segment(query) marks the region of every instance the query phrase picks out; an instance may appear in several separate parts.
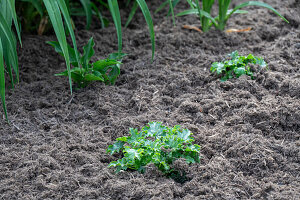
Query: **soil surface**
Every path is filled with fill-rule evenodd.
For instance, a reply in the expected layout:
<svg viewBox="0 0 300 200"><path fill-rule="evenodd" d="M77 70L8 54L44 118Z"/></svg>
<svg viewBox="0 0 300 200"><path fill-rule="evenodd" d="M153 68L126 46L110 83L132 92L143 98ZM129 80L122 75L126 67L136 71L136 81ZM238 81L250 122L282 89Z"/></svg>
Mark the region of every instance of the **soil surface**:
<svg viewBox="0 0 300 200"><path fill-rule="evenodd" d="M216 31L213 27L210 32L202 34L196 31L183 29L183 25L201 25L196 15L177 18L177 26L173 28L171 19L165 18L166 10L154 15L156 38L156 50L154 62L151 62L151 46L147 28L141 12L137 14L128 29L124 29L124 52L131 54L124 59L119 79L114 86L106 86L101 83L94 83L83 89L77 90L71 97L66 77L53 76L65 69L64 61L45 41L56 39L54 35L43 36L23 35L23 48L19 50L20 72L20 84L13 90L8 90L7 97L10 125L0 119L0 199L281 199L300 199L300 24L300 0L273 1L266 0L289 20L289 25L271 12L263 8L249 7L250 14L234 16L230 19L227 28L241 29L251 27L252 31L239 33L227 33ZM113 168L107 168L109 162L118 159L119 155L111 156L106 153L107 146L114 142L117 137L128 135L128 128L141 128L150 121L160 121L169 126L180 125L194 132L195 142L201 146L201 163L188 166L183 160L176 161L173 166L186 171L189 181L181 184L165 177L151 164L144 174L127 170L116 175ZM270 69L258 72L255 81L245 76L224 82L220 82L217 76L211 74L209 70L212 62L223 60L227 54L237 49L241 55L253 54L264 58ZM96 44L94 60L105 57L118 49L115 29L112 24L104 30L94 25L93 30L77 30L77 42L81 47L93 36ZM159 1L148 1L150 10L154 11L159 6ZM176 12L188 7L182 2ZM124 23L129 12L122 11Z"/></svg>

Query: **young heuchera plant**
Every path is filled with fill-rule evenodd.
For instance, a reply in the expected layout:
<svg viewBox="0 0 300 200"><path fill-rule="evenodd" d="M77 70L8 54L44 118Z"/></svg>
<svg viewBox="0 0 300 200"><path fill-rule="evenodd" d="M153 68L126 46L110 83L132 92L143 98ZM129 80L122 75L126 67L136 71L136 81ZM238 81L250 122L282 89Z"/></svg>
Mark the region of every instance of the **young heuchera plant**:
<svg viewBox="0 0 300 200"><path fill-rule="evenodd" d="M179 158L184 158L187 163L199 163L200 159L199 155L200 151L200 146L192 143L194 139L191 132L187 129L183 129L178 125L171 128L163 126L161 122L151 122L140 131L130 128L130 136L126 136L117 138L117 142L112 145L109 145L107 152L112 154L122 151L125 157L116 161L112 161L109 165L109 167L116 167L117 174L121 170L125 170L129 169L136 170L143 173L146 165L152 163L161 171L166 175L170 175L176 170L171 168L172 163Z"/></svg>
<svg viewBox="0 0 300 200"><path fill-rule="evenodd" d="M210 69L212 73L215 72L219 75L220 74L222 75L221 80L222 82L232 78L235 77L239 78L242 75L246 75L251 76L252 80L254 77L253 73L248 65L249 64L256 64L260 66L262 68L267 67L267 65L265 61L261 58L254 56L250 53L247 57L243 56L239 56L238 51L235 51L228 55L228 56L232 58L223 62L214 62L211 67L211 69Z"/></svg>
<svg viewBox="0 0 300 200"><path fill-rule="evenodd" d="M106 84L114 84L117 78L120 74L120 66L122 63L120 62L126 54L120 53L111 53L107 59L102 59L92 63L90 63L91 59L95 52L93 48L94 48L95 44L92 37L88 42L83 48L83 54L79 56L79 62L77 62L75 50L69 45L68 46L69 55L70 63L75 67L70 70L72 80L76 83L79 88L87 86L91 82L96 81L100 81ZM63 56L63 52L61 48L59 43L55 41L48 41L47 43L54 47L56 52ZM57 76L68 76L68 71L65 71L54 75Z"/></svg>

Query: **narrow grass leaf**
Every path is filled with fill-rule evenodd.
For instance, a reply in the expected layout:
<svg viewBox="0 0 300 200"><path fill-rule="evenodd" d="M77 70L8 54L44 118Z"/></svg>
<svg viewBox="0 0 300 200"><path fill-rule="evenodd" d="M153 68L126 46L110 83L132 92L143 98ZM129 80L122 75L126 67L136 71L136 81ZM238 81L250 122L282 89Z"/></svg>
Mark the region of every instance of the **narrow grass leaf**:
<svg viewBox="0 0 300 200"><path fill-rule="evenodd" d="M70 62L68 49L67 44L66 37L65 33L62 19L60 11L56 0L44 0L44 3L48 12L49 16L53 26L55 32L59 43L62 49L63 53L66 63L68 72L69 82L71 94L72 94L72 81L70 69Z"/></svg>
<svg viewBox="0 0 300 200"><path fill-rule="evenodd" d="M19 41L22 47L21 37L19 25L17 16L15 8L15 0L8 0L7 3L8 1L9 13L10 11L14 22L14 24L18 37Z"/></svg>
<svg viewBox="0 0 300 200"><path fill-rule="evenodd" d="M89 29L91 24L92 18L92 10L91 1L89 0L80 0L81 3L84 9L86 17L86 29Z"/></svg>
<svg viewBox="0 0 300 200"><path fill-rule="evenodd" d="M44 12L43 14L43 6L40 0L20 0L24 2L29 2L30 3L34 6L41 16L43 16Z"/></svg>
<svg viewBox="0 0 300 200"><path fill-rule="evenodd" d="M5 26L10 28L6 30L10 32L11 32L12 37L8 39L0 28L0 38L2 39L2 43L4 58L6 65L6 66L11 82L13 88L15 83L12 71L13 69L17 75L17 83L18 81L18 63L17 56L13 56L16 55L16 41L13 33L11 29L12 23L12 10L7 8L11 8L9 0L2 0L1 4L0 5L0 14L2 14L3 18L4 18L7 25L8 26ZM13 43L12 45L10 44Z"/></svg>
<svg viewBox="0 0 300 200"><path fill-rule="evenodd" d="M180 1L181 0L172 0L172 3L173 11L176 6ZM169 8L168 15L168 17L171 13L171 8ZM174 16L175 18L175 15Z"/></svg>
<svg viewBox="0 0 300 200"><path fill-rule="evenodd" d="M1 36L0 38L4 38L5 44L7 41L7 46L4 47L8 49L4 52L4 56L6 53L6 58L5 56L6 62L8 67L12 66L17 76L17 81L19 76L18 77L19 72L18 67L18 61L16 49L16 44L14 36L12 31L10 27L7 23L2 14L0 12L0 30Z"/></svg>
<svg viewBox="0 0 300 200"><path fill-rule="evenodd" d="M0 37L0 94L2 105L6 120L8 120L6 104L5 103L5 83L4 64L3 55L3 51L1 39Z"/></svg>
<svg viewBox="0 0 300 200"><path fill-rule="evenodd" d="M94 11L98 17L101 23L101 28L105 28L105 24L104 19L101 13L97 7L92 1L91 4L91 5L94 10Z"/></svg>
<svg viewBox="0 0 300 200"><path fill-rule="evenodd" d="M239 10L239 9L233 12L235 13L232 14L245 14L250 13L248 11L244 10ZM231 13L232 11L232 9L231 9L227 11L227 15Z"/></svg>
<svg viewBox="0 0 300 200"><path fill-rule="evenodd" d="M198 16L199 12L198 9L188 9L190 10L186 10L177 14L176 16L181 16L188 15L197 14ZM215 26L217 26L217 23L215 19L208 13L202 10L200 10L201 15L206 17L210 19Z"/></svg>
<svg viewBox="0 0 300 200"><path fill-rule="evenodd" d="M195 4L196 3L190 0L186 0L192 9L194 9L198 6Z"/></svg>
<svg viewBox="0 0 300 200"><path fill-rule="evenodd" d="M146 0L136 0L138 3L141 9L146 21L147 22L150 34L150 37L152 45L152 60L154 59L155 45L155 36L153 23L151 15L147 5L145 1Z"/></svg>
<svg viewBox="0 0 300 200"><path fill-rule="evenodd" d="M227 15L226 19L229 19L232 14L237 10L244 7L249 6L257 6L264 7L271 10L272 11L277 15L282 18L282 19L288 23L290 22L279 13L279 12L269 5L265 3L256 1L248 1L250 2L246 2L239 5L234 8L229 15Z"/></svg>
<svg viewBox="0 0 300 200"><path fill-rule="evenodd" d="M113 18L114 23L116 28L118 40L118 49L119 55L122 51L122 33L121 20L120 13L119 9L118 2L117 0L108 0L108 2L109 8Z"/></svg>
<svg viewBox="0 0 300 200"><path fill-rule="evenodd" d="M128 26L132 20L132 19L135 14L138 7L138 3L135 1L133 5L130 13L126 23L125 26L125 27L129 27Z"/></svg>
<svg viewBox="0 0 300 200"><path fill-rule="evenodd" d="M72 21L70 16L69 13L68 8L64 1L65 0L58 0L58 4L61 11L64 17L65 22L67 26L68 30L70 34L73 45L76 58L77 62L77 66L80 67L80 63L79 54L77 47L75 35L73 29Z"/></svg>
<svg viewBox="0 0 300 200"><path fill-rule="evenodd" d="M83 47L84 51L81 62L83 65L83 67L87 69L89 67L88 65L91 58L94 54L95 52L93 48L95 45L93 38L93 37L88 41L87 45L86 45Z"/></svg>
<svg viewBox="0 0 300 200"><path fill-rule="evenodd" d="M175 20L174 9L172 0L167 0L169 1L169 5L172 16L173 24L173 26L176 26Z"/></svg>
<svg viewBox="0 0 300 200"><path fill-rule="evenodd" d="M161 11L163 9L169 4L169 0L167 0L161 4L155 11L155 13L157 13Z"/></svg>

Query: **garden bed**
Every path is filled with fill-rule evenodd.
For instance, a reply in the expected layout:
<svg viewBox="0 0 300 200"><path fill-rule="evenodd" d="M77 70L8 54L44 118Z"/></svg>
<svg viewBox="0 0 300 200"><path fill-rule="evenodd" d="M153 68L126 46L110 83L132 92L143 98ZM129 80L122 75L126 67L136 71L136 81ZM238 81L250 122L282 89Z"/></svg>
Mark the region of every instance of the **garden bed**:
<svg viewBox="0 0 300 200"><path fill-rule="evenodd" d="M182 29L183 25L200 25L197 16L177 17L177 26L173 28L171 19L165 17L166 10L153 16L156 36L156 49L154 62L151 62L151 46L147 26L141 13L137 13L130 26L123 31L124 53L130 54L123 61L120 75L115 86L106 86L101 83L93 83L86 88L75 91L71 97L67 78L53 76L65 69L65 62L45 41L56 40L54 36L23 35L23 48L19 50L20 73L20 84L13 90L8 90L6 98L11 125L0 120L0 198L7 199L297 199L300 195L300 10L299 0L277 1L266 1L275 8L289 20L289 25L265 8L249 7L251 14L235 16L229 20L228 28L241 29L251 27L252 31L239 33L225 33L214 30L200 35L197 31ZM151 121L160 121L169 126L181 125L194 133L195 143L201 145L201 162L189 166L182 160L175 161L175 167L186 171L189 180L181 184L165 177L151 164L143 175L133 170L115 174L114 169L106 167L110 162L120 157L106 154L107 147L114 142L117 137L128 135L128 128L139 128ZM269 68L258 73L256 80L244 76L221 83L217 76L211 74L209 70L212 62L220 61L235 49L243 55L253 54L264 58ZM79 46L83 46L92 35L95 41L95 58L104 58L111 53L117 51L117 37L112 24L107 29L100 29L96 26L90 31L80 30L76 33ZM159 1L151 1L149 5L151 11L156 10ZM176 9L182 10L182 5Z"/></svg>

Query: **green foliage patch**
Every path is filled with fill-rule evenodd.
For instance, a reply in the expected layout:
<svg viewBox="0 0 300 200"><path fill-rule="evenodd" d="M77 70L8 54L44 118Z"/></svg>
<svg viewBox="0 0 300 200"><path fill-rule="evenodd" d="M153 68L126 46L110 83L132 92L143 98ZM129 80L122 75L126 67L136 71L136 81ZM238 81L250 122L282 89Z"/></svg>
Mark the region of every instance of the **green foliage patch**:
<svg viewBox="0 0 300 200"><path fill-rule="evenodd" d="M92 37L88 42L83 48L83 55L79 54L79 63L77 62L75 50L69 45L68 46L69 57L70 63L75 67L70 70L72 80L76 83L79 88L87 86L90 82L97 81L105 82L105 84L114 84L116 80L120 73L120 65L122 64L120 61L125 54L120 54L116 53L110 54L108 58L106 59L99 60L93 63L90 63L91 59L95 52L93 48L95 44ZM63 56L63 52L59 43L55 41L48 41L47 43L54 47L56 52ZM64 76L68 77L68 70L64 71L55 75L57 76Z"/></svg>
<svg viewBox="0 0 300 200"><path fill-rule="evenodd" d="M172 128L163 126L161 122L151 122L139 131L136 129L130 128L130 136L126 136L117 138L117 142L112 145L109 145L107 152L111 154L117 153L121 151L124 155L123 158L116 161L112 161L109 165L109 167L115 167L117 174L121 170L125 170L129 169L136 170L142 173L145 171L145 166L152 163L162 172L169 177L171 177L178 172L174 169L170 167L174 161L180 158L184 158L187 163L199 163L200 159L199 154L200 150L200 146L196 144L192 144L194 140L191 132L187 129L182 129L178 124Z"/></svg>
<svg viewBox="0 0 300 200"><path fill-rule="evenodd" d="M231 59L223 62L214 62L210 68L211 72L215 72L219 75L222 74L221 81L225 81L234 77L238 78L242 75L246 75L251 76L252 79L254 79L254 76L249 65L250 64L256 64L260 66L262 68L267 67L267 65L265 61L261 58L254 56L250 53L247 57L243 56L239 56L238 51L235 51L228 55Z"/></svg>

